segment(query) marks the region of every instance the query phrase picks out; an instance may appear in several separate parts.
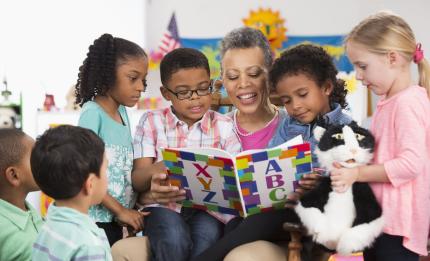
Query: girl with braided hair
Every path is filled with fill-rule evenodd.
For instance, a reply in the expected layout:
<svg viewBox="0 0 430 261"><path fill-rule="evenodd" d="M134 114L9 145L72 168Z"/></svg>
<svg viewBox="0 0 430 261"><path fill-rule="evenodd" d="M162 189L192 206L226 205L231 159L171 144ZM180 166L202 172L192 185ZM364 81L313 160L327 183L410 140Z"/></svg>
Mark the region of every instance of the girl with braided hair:
<svg viewBox="0 0 430 261"><path fill-rule="evenodd" d="M123 237L122 225L130 226L135 232L142 230L144 213L131 209L133 200L131 177L131 172L133 165L133 149L130 123L125 106L132 107L138 102L141 92L145 91L148 66L148 57L142 48L133 42L107 34L103 34L89 47L89 51L79 71L77 83L75 89L76 101L82 108L78 125L92 130L103 139L106 149L106 154L109 161L107 174L109 182L108 191L101 204L93 206L89 209L89 214L100 228L104 229L111 245Z"/></svg>

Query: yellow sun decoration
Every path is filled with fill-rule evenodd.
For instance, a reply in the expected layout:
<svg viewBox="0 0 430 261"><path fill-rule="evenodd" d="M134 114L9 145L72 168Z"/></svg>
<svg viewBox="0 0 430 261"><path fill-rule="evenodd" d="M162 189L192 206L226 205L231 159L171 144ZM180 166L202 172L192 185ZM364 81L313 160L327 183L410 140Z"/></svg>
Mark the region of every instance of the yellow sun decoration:
<svg viewBox="0 0 430 261"><path fill-rule="evenodd" d="M255 28L259 30L266 36L270 43L272 50L275 50L282 47L282 44L287 38L285 34L287 30L284 26L285 20L281 18L278 11L275 12L270 9L265 9L259 8L258 11L250 11L250 14L248 18L243 19L244 25L250 27Z"/></svg>

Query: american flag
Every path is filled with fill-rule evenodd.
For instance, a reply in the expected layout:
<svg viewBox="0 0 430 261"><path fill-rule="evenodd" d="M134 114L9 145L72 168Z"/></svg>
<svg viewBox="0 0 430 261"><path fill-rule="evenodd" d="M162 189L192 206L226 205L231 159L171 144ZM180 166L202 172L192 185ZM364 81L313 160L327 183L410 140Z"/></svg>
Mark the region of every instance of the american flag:
<svg viewBox="0 0 430 261"><path fill-rule="evenodd" d="M175 13L173 13L166 31L163 35L160 46L159 47L159 51L163 56L169 52L181 46L176 22Z"/></svg>

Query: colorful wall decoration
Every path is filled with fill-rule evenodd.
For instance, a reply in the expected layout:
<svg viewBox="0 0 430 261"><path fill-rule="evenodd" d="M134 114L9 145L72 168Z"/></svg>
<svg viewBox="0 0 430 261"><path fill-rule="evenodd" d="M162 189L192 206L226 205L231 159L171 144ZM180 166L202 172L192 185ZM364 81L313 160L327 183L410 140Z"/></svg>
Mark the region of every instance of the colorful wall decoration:
<svg viewBox="0 0 430 261"><path fill-rule="evenodd" d="M264 9L260 8L256 11L251 10L248 17L243 19L244 26L252 27L261 30L268 39L276 58L287 48L300 44L306 43L318 45L322 47L332 56L339 71L343 71L348 73L354 69L346 56L343 44L344 35L320 36L297 36L284 34L289 30L284 26L285 20L280 16L279 11L273 11L270 9ZM180 46L198 49L204 53L208 58L211 71L211 75L214 79L219 76L220 66L219 45L221 38L181 38L178 32L176 20L173 14L168 26L167 31L167 35L174 35L173 39L179 39L180 44L169 44L175 48ZM150 69L156 69L165 53L159 50L150 52ZM166 39L162 39L160 46L165 44Z"/></svg>
<svg viewBox="0 0 430 261"><path fill-rule="evenodd" d="M149 69L157 69L161 60L164 56L164 55L173 50L177 48L182 47L181 46L175 13L173 13L170 19L169 23L165 32L164 32L161 40L157 50L151 50L149 54Z"/></svg>
<svg viewBox="0 0 430 261"><path fill-rule="evenodd" d="M347 86L349 93L347 98L349 103L354 110L352 111L353 117L356 121L360 122L368 116L368 113L364 113L368 99L364 92L362 92L361 88L357 88L358 83L355 79L353 73L353 66L347 57L343 43L345 35L312 36L308 36L286 35L288 30L285 24L285 19L280 16L280 12L276 10L259 8L258 10L251 10L246 18L242 19L244 26L252 27L261 30L268 39L275 57L278 57L286 49L299 44L312 44L320 46L328 52L332 57L337 68L341 73L339 76L347 82ZM220 74L220 53L219 46L222 38L181 38L178 32L176 21L173 14L168 26L167 30L174 39L179 40L180 44L169 44L175 48L180 46L198 49L204 53L208 59L211 73L211 78L218 78ZM150 69L157 69L161 60L165 53L158 51L150 53ZM164 39L160 45L163 45Z"/></svg>
<svg viewBox="0 0 430 261"><path fill-rule="evenodd" d="M284 42L281 49L275 51L276 56L289 47L304 43L319 45L327 51L333 58L335 64L339 71L349 72L353 70L353 65L348 61L343 44L344 35L338 35L336 36L288 36L288 41ZM181 38L182 46L201 50L208 57L211 69L212 76L218 76L220 71L219 43L221 38L202 39L188 38Z"/></svg>
<svg viewBox="0 0 430 261"><path fill-rule="evenodd" d="M251 10L248 18L242 19L245 26L257 29L261 31L265 35L268 40L273 51L274 51L282 47L283 42L287 40L286 31L287 33L287 28L284 27L285 20L281 18L278 11L275 12L270 9L264 9L260 8L256 11Z"/></svg>

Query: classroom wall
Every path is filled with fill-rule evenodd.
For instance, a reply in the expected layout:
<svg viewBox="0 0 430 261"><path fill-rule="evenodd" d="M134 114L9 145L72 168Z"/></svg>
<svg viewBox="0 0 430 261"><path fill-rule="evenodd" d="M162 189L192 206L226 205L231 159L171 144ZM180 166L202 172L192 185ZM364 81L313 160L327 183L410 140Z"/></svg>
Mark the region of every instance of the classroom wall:
<svg viewBox="0 0 430 261"><path fill-rule="evenodd" d="M59 0L1 0L0 8L0 81L6 73L9 87L15 96L11 98L15 101L19 99L18 94L22 92L23 102L24 130L32 136L36 137L36 109L42 107L45 93L51 93L55 95L56 104L62 109L66 104L65 97L69 89L77 80L78 70L88 51L88 47L97 37L106 32L134 41L145 47L145 1L139 0L75 0L71 1Z"/></svg>
<svg viewBox="0 0 430 261"><path fill-rule="evenodd" d="M254 0L241 1L221 0L217 1L205 0L196 1L192 0L172 1L174 0L159 0L148 2L148 18L147 22L150 26L147 31L148 35L148 46L153 47L157 45L157 40L161 37L160 33L164 30L170 18L170 14L175 10L180 35L184 37L207 38L220 38L233 28L243 26L242 19L248 17L250 9L255 10L261 7L280 11L280 16L286 19L287 34L302 35L317 35L336 34L347 32L356 21L351 21L350 6L354 9L359 9L359 1L327 0L329 1L311 0L302 1L298 0L285 1L273 0L262 1ZM346 22L339 23L337 19L330 19L334 13L338 13L338 18ZM153 24L157 19L161 22ZM210 5L210 9L206 8Z"/></svg>
<svg viewBox="0 0 430 261"><path fill-rule="evenodd" d="M404 17L410 24L416 33L418 39L422 40L425 46L430 46L430 37L427 33L426 26L430 21L427 14L430 9L430 1L422 0L412 0L408 1L400 0L293 0L286 1L272 0L220 0L216 1L210 0L183 0L179 1L171 0L148 0L147 5L147 45L150 49L156 47L168 23L171 13L175 10L180 36L188 38L208 38L221 37L230 30L243 25L242 19L247 17L251 9L255 10L261 7L280 11L280 15L286 20L287 34L296 35L321 35L344 34L350 31L355 24L370 14L382 9L389 9Z"/></svg>
<svg viewBox="0 0 430 261"><path fill-rule="evenodd" d="M135 0L76 0L72 1L60 0L5 0L0 2L0 80L6 74L10 89L14 94L13 100L18 100L18 94L22 91L24 108L24 130L32 136L36 136L35 124L37 108L42 106L45 93L54 93L58 107L64 108L66 92L76 82L78 70L92 41L101 34L105 32L137 42L148 50L156 49L166 28L172 12L176 12L178 28L181 37L198 38L216 38L221 37L233 28L242 26L242 19L247 17L251 9L255 10L261 7L280 11L280 16L286 19L285 25L288 29L287 35L320 35L345 34L360 20L369 14L381 9L391 9L404 17L411 25L416 33L417 39L423 43L423 48L430 51L430 38L426 26L430 23L427 12L430 8L430 1L422 0L405 1L401 0L292 0L288 1L270 0L263 1L259 0ZM157 95L160 82L158 72L153 70L149 75L149 92L145 96Z"/></svg>

